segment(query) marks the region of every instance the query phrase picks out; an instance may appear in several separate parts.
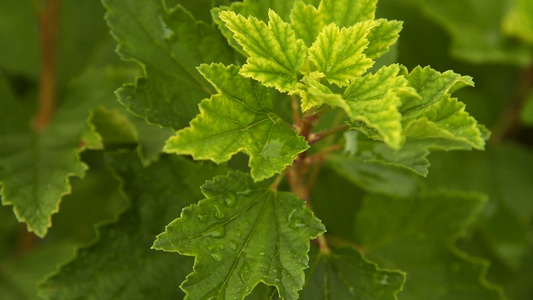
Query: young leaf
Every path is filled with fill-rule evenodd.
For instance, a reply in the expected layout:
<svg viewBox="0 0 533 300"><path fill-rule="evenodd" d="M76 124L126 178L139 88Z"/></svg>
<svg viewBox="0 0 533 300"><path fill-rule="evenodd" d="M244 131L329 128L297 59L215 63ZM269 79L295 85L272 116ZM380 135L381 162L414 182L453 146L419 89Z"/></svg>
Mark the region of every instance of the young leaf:
<svg viewBox="0 0 533 300"><path fill-rule="evenodd" d="M464 234L465 229L482 209L486 199L480 195L455 192L429 192L416 197L400 199L374 195L366 198L356 217L355 235L358 244L365 249L366 256L384 265L391 265L404 271L409 275L400 296L405 299L505 299L500 288L490 284L485 280L484 275L488 267L488 262L468 255L454 247L457 239Z"/></svg>
<svg viewBox="0 0 533 300"><path fill-rule="evenodd" d="M140 62L145 72L144 77L138 78L135 84L127 84L117 92L120 101L134 113L143 117L152 123L175 129L183 128L198 112L197 104L212 93L211 87L194 68L202 63L219 62L233 62L233 53L217 30L204 22L196 21L192 15L180 6L168 11L160 0L135 1L103 0L104 4L107 9L106 19L112 34L119 44L117 52L125 59Z"/></svg>
<svg viewBox="0 0 533 300"><path fill-rule="evenodd" d="M250 17L246 18L231 11L224 11L220 13L219 17L234 34L234 37L248 55L247 63L241 69L240 74L244 76L253 78L261 82L266 86L276 88L280 91L285 92L292 90L298 81L297 74L305 61L307 54L307 48L303 40L297 39L294 31L289 24L283 21L274 11L270 10L268 26L262 21L254 17Z"/></svg>
<svg viewBox="0 0 533 300"><path fill-rule="evenodd" d="M301 300L316 299L371 299L396 300L396 294L401 290L405 280L405 275L400 272L379 269L376 265L366 260L359 252L352 248L338 248L328 253L317 251L311 254L310 261L310 267L306 275L307 279L306 284L302 293Z"/></svg>
<svg viewBox="0 0 533 300"><path fill-rule="evenodd" d="M245 17L254 17L263 22L268 22L269 18L268 14L270 10L274 11L284 20L289 20L289 14L294 5L295 0L245 0L241 2L240 1L232 2L228 7L216 7L211 10L212 19L218 26L221 32L232 47L244 56L248 56L246 51L244 51L241 45L235 40L233 32L226 26L225 22L220 19L219 14L223 11L230 11Z"/></svg>
<svg viewBox="0 0 533 300"><path fill-rule="evenodd" d="M420 139L428 138L433 140L434 146L446 149L484 149L485 142L484 135L476 120L465 111L465 105L456 99L451 97L451 93L465 86L474 86L473 80L468 76L462 76L451 71L440 73L428 67L423 68L417 67L410 73L405 75L410 86L414 88L420 96L403 102L400 111L402 115L402 121L407 135Z"/></svg>
<svg viewBox="0 0 533 300"><path fill-rule="evenodd" d="M391 45L395 43L399 37L399 33L402 29L403 22L394 20L389 21L385 19L377 19L378 25L372 28L369 33L367 37L369 43L368 48L364 50L364 54L368 57L372 59L377 59L382 55L388 52Z"/></svg>
<svg viewBox="0 0 533 300"><path fill-rule="evenodd" d="M354 25L358 22L360 22L374 19L375 15L377 0L321 0L318 10L323 17L325 24L335 23L339 27L349 27Z"/></svg>
<svg viewBox="0 0 533 300"><path fill-rule="evenodd" d="M361 22L349 27L340 29L336 24L332 23L322 28L316 40L309 49L309 59L316 65L317 70L325 74L325 78L330 82L342 87L347 85L356 78L362 75L375 63L363 53L369 44L366 38L371 28L379 24L372 20Z"/></svg>
<svg viewBox="0 0 533 300"><path fill-rule="evenodd" d="M298 292L304 285L304 271L308 263L309 240L324 232L324 226L305 207L305 203L290 193L273 191L269 185L255 184L248 175L238 172L231 172L226 176L218 176L201 187L206 199L183 210L180 217L172 222L163 234L159 235L153 247L161 250L178 252L182 254L196 257L194 270L182 284L182 288L187 294L186 299L244 299L260 281L276 287L280 296L284 299L298 299Z"/></svg>
<svg viewBox="0 0 533 300"><path fill-rule="evenodd" d="M184 294L179 289L177 283L184 279L192 264L190 259L156 251L150 249L154 236L162 230L178 211L199 197L198 186L208 178L226 171L221 167L211 167L205 164L195 164L185 159L173 156L166 156L144 169L135 153L123 153L108 157L108 162L123 182L124 191L131 201L130 207L121 215L117 221L100 227L98 238L94 243L79 250L76 257L50 276L40 286L40 295L48 299L150 299L155 297L159 299L172 299Z"/></svg>
<svg viewBox="0 0 533 300"><path fill-rule="evenodd" d="M297 154L309 148L304 138L300 136L272 112L272 105L268 89L252 79L246 78L239 75L239 67L235 66L226 67L220 64L200 65L199 70L216 88L219 93L200 104L200 114L191 122L190 127L180 130L171 138L167 142L164 149L167 152L192 155L194 159L209 159L217 163L226 162L234 154L242 151L250 156L251 173L254 180L259 181L280 172L296 158Z"/></svg>
<svg viewBox="0 0 533 300"><path fill-rule="evenodd" d="M295 2L293 9L291 11L290 16L291 24L294 29L297 38L304 40L307 46L311 46L316 39L319 33L324 25L323 23L322 16L314 5L306 4L301 0Z"/></svg>
<svg viewBox="0 0 533 300"><path fill-rule="evenodd" d="M352 121L359 121L376 131L380 138L388 145L392 148L398 149L403 145L405 137L403 132L402 123L402 116L399 111L399 108L402 104L402 96L410 95L414 98L418 96L413 88L408 87L408 82L403 76L399 75L400 69L399 65L394 64L380 68L375 74L368 74L354 81L344 92L344 99L346 99L346 110L348 115Z"/></svg>

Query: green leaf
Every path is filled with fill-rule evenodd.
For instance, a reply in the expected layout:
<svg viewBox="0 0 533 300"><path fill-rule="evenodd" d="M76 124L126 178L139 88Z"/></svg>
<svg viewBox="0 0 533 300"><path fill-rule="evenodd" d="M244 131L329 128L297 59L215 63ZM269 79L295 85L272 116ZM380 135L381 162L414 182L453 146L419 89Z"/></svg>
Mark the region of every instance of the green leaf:
<svg viewBox="0 0 533 300"><path fill-rule="evenodd" d="M322 18L322 16L317 9L317 8L310 4L306 4L302 1L296 1L290 15L291 24L294 29L297 38L304 40L307 46L311 46L316 39L319 33L324 25Z"/></svg>
<svg viewBox="0 0 533 300"><path fill-rule="evenodd" d="M523 0L515 0L514 4L507 14L504 18L503 23L503 29L506 34L510 36L514 36L522 39L530 44L533 44L533 4L531 1Z"/></svg>
<svg viewBox="0 0 533 300"><path fill-rule="evenodd" d="M504 63L525 66L531 62L531 52L527 45L517 43L511 39L504 36L502 30L502 23L506 13L509 9L509 1L493 1L488 3L484 0L450 0L446 1L434 0L417 0L423 12L447 31L452 39L451 52L456 57L474 63Z"/></svg>
<svg viewBox="0 0 533 300"><path fill-rule="evenodd" d="M413 195L419 188L420 183L411 173L401 167L386 163L380 160L372 161L363 159L358 157L338 155L329 155L327 162L329 167L340 175L366 190L370 192L399 197L407 197Z"/></svg>
<svg viewBox="0 0 533 300"><path fill-rule="evenodd" d="M482 209L486 201L484 197L478 195L454 192L429 192L416 197L401 199L390 198L383 196L369 196L363 203L356 217L355 236L358 244L364 248L365 255L380 264L401 269L409 275L400 296L404 299L505 299L500 288L488 283L484 277L489 262L469 256L455 247L456 240L463 235L466 227L471 224L475 217Z"/></svg>
<svg viewBox="0 0 533 300"><path fill-rule="evenodd" d="M375 74L368 74L354 81L344 92L344 99L346 99L346 104L344 108L351 120L362 122L368 127L372 128L386 144L395 149L399 149L403 144L405 138L402 125L402 116L398 110L402 104L402 97L408 96L417 97L415 90L408 86L408 82L404 76L399 75L400 69L399 65L394 64L380 68ZM357 123L352 123L352 127L356 127Z"/></svg>
<svg viewBox="0 0 533 300"><path fill-rule="evenodd" d="M92 112L89 122L94 126L94 129L102 140L107 150L120 148L136 144L139 155L145 165L156 160L159 156L167 139L173 134L172 130L147 123L144 119L135 116L127 112L124 107L117 103L117 108L109 109L105 107L99 107Z"/></svg>
<svg viewBox="0 0 533 300"><path fill-rule="evenodd" d="M325 77L328 81L342 87L347 85L356 78L362 75L373 65L373 61L363 53L369 43L366 37L369 33L371 28L379 24L372 20L361 22L349 27L340 29L336 24L332 23L322 28L316 40L309 49L309 59L316 65L317 70L325 74Z"/></svg>
<svg viewBox="0 0 533 300"><path fill-rule="evenodd" d="M533 153L530 149L509 143L494 147L488 147L486 151L481 153L467 152L458 152L444 156L436 153L432 161L434 168L440 171L431 173L427 181L430 186L434 188L452 187L485 193L489 196L489 202L476 227L483 239L483 249L497 258L498 261L513 271L521 267L524 259L531 250L531 229L533 210L533 203L530 198L533 193L533 187L530 183L533 176Z"/></svg>
<svg viewBox="0 0 533 300"><path fill-rule="evenodd" d="M26 108L12 96L6 82L0 77L0 181L2 185L0 193L3 205L12 205L18 220L27 223L28 229L41 237L45 235L50 224L50 218L53 213L57 212L59 199L70 192L68 178L74 176L82 177L87 167L79 160L78 154L84 148L78 147L85 124L78 122L66 114L70 112L66 110L57 113L54 122L42 131L34 131L30 122L32 115L31 111Z"/></svg>
<svg viewBox="0 0 533 300"><path fill-rule="evenodd" d="M116 222L104 225L99 228L99 238L91 245L80 249L74 259L60 268L56 273L48 277L40 287L40 295L48 299L145 299L153 298L162 299L172 299L180 296L178 282L184 279L191 265L190 259L161 252L149 250L155 235L160 232L178 211L199 197L198 186L211 177L224 171L221 167L214 168L203 164L196 164L182 158L165 156L149 167L143 168L135 153L125 153L109 157L109 162L116 173L123 181L124 191L131 201L131 205Z"/></svg>
<svg viewBox="0 0 533 300"><path fill-rule="evenodd" d="M382 164L387 166L404 168L423 176L427 176L430 163L426 157L429 155L428 147L409 140L401 149L395 150L389 147L384 143L370 139L360 134L356 131L347 131L344 136L347 142L345 153L363 162L376 163Z"/></svg>
<svg viewBox="0 0 533 300"><path fill-rule="evenodd" d="M357 251L352 248L338 248L330 252L314 251L310 258L310 267L306 275L307 279L306 284L302 293L301 300L312 299L374 299L393 300L397 299L396 294L401 290L405 280L405 275L400 272L389 271L380 269L375 264L368 261Z"/></svg>
<svg viewBox="0 0 533 300"><path fill-rule="evenodd" d="M323 17L325 24L335 23L339 27L349 27L355 25L356 23L374 19L376 8L377 0L322 0L318 8L320 13Z"/></svg>
<svg viewBox="0 0 533 300"><path fill-rule="evenodd" d="M154 248L167 251L173 251L196 257L194 270L182 284L182 288L187 294L186 299L244 299L260 281L277 288L279 295L284 299L298 299L298 292L304 284L304 271L308 263L309 240L325 231L324 226L305 207L305 203L291 193L274 191L267 185L254 183L248 175L238 172L232 172L225 176L217 177L205 184L202 189L206 199L183 210L180 218L173 221L154 243Z"/></svg>
<svg viewBox="0 0 533 300"><path fill-rule="evenodd" d="M379 22L377 26L372 28L369 33L367 37L369 43L368 48L364 50L364 54L368 57L372 59L376 59L389 51L390 46L397 42L398 37L399 39L399 34L402 29L403 22L394 20L389 21L385 19L378 19L375 21Z"/></svg>
<svg viewBox="0 0 533 300"><path fill-rule="evenodd" d="M402 115L402 122L408 136L418 139L427 139L423 143L429 141L434 145L430 146L447 150L456 149L484 149L485 141L485 133L476 120L465 111L465 104L451 97L451 93L465 86L474 86L473 80L468 76L462 76L451 71L440 73L428 67L423 68L418 67L405 75L411 87L415 89L420 96L403 102L400 111Z"/></svg>
<svg viewBox="0 0 533 300"><path fill-rule="evenodd" d="M220 64L200 65L199 70L216 88L219 93L200 104L200 114L191 123L189 127L179 131L167 141L163 151L180 154L190 154L195 159L209 159L217 163L228 161L236 153L243 152L250 156L249 164L253 178L257 181L270 177L282 171L286 166L291 164L298 154L309 147L304 138L300 136L272 112L272 106L269 90L257 82L239 75L239 67L235 66L226 67Z"/></svg>
<svg viewBox="0 0 533 300"><path fill-rule="evenodd" d="M45 235L50 224L50 216L57 211L60 198L70 192L69 178L73 176L82 177L87 167L80 160L78 156L85 148L83 138L87 128L86 120L91 109L107 101L113 101L112 93L116 83L121 81L130 73L121 69L109 70L90 70L72 82L54 113L53 118L45 129L40 131L34 129L32 125L34 109L14 98L4 80L0 79L0 157L0 176L2 201L3 205L12 205L19 221L26 222L29 230L41 237Z"/></svg>
<svg viewBox="0 0 533 300"><path fill-rule="evenodd" d="M253 78L261 82L266 86L270 87L274 87L283 92L291 91L298 81L297 75L305 61L307 52L307 48L302 40L297 39L294 31L289 24L285 22L272 10L270 9L268 25L254 17L245 17L230 11L224 11L219 14L220 19L225 22L226 26L234 33L234 37L244 50L249 56L246 63L241 69L240 74L244 76Z"/></svg>
<svg viewBox="0 0 533 300"><path fill-rule="evenodd" d="M195 68L202 63L217 62L232 62L233 54L218 31L204 22L196 21L192 15L180 6L170 10L164 8L162 2L157 0L137 1L103 0L107 10L106 19L112 34L118 43L118 51L122 58L139 62L143 67L145 75L132 84L127 84L117 92L119 99L132 112L147 119L149 122L175 129L183 128L198 112L197 104L204 98L211 94L212 90Z"/></svg>
<svg viewBox="0 0 533 300"><path fill-rule="evenodd" d="M0 22L0 49L2 49L2 55L0 55L0 66L4 72L12 72L16 74L22 74L31 78L37 78L39 73L39 48L38 32L36 29L37 24L31 3L28 1L6 0L0 2L0 18L3 22ZM12 29L17 28L17 30Z"/></svg>

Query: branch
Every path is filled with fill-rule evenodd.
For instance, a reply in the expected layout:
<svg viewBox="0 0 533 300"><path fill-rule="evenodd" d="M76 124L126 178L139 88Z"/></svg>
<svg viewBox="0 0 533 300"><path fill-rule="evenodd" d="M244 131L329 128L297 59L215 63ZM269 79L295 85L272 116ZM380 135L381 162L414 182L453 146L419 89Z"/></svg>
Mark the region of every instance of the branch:
<svg viewBox="0 0 533 300"><path fill-rule="evenodd" d="M47 0L42 11L38 16L40 36L41 58L40 80L38 104L38 110L34 118L34 128L41 132L49 123L54 112L56 99L56 89L57 63L56 58L57 50L60 0Z"/></svg>

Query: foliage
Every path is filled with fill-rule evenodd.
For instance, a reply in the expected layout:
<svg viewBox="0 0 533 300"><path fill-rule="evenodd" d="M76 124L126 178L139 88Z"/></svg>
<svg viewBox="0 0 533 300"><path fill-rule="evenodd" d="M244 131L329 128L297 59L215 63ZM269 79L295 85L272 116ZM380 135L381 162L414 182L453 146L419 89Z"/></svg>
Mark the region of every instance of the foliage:
<svg viewBox="0 0 533 300"><path fill-rule="evenodd" d="M0 246L0 299L8 299L401 299L530 299L533 295L532 173L533 75L533 6L526 0L469 1L375 0L198 0L114 0L69 2L9 0L0 2L0 46L5 54L0 57Z"/></svg>

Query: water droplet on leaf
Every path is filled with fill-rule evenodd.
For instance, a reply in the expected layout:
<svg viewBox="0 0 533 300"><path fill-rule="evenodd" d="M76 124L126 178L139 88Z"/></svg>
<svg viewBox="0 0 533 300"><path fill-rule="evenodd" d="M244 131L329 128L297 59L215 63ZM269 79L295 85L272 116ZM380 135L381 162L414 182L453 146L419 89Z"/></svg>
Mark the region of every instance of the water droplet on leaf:
<svg viewBox="0 0 533 300"><path fill-rule="evenodd" d="M225 227L220 225L217 226L208 231L203 234L204 237L208 237L221 238L225 236Z"/></svg>
<svg viewBox="0 0 533 300"><path fill-rule="evenodd" d="M236 241L232 240L229 242L229 243L231 250L236 250L238 246L238 243Z"/></svg>
<svg viewBox="0 0 533 300"><path fill-rule="evenodd" d="M224 200L227 206L229 207L233 207L235 206L237 201L236 198L235 194L231 193L227 193L224 198Z"/></svg>
<svg viewBox="0 0 533 300"><path fill-rule="evenodd" d="M213 205L213 209L214 209L215 216L217 219L221 219L224 218L225 215L224 214L217 205Z"/></svg>
<svg viewBox="0 0 533 300"><path fill-rule="evenodd" d="M303 220L299 218L296 218L291 222L290 227L293 229L299 229L306 226L306 225L303 221Z"/></svg>
<svg viewBox="0 0 533 300"><path fill-rule="evenodd" d="M214 253L211 254L211 257L216 261L221 261L222 259L222 255L219 253L214 252Z"/></svg>
<svg viewBox="0 0 533 300"><path fill-rule="evenodd" d="M201 222L205 223L208 220L209 216L205 215L200 215L200 214L196 216L200 221Z"/></svg>

